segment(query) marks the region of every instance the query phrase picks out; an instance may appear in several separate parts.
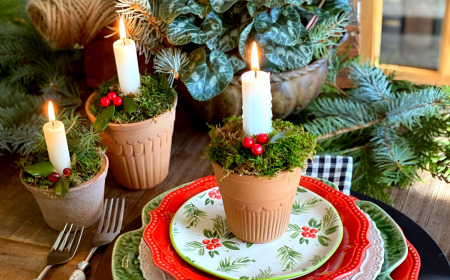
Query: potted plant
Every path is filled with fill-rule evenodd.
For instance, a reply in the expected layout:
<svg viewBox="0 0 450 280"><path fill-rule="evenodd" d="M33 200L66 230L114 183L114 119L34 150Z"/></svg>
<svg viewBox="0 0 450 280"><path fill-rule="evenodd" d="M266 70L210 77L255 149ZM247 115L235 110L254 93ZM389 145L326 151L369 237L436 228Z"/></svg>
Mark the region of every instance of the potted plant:
<svg viewBox="0 0 450 280"><path fill-rule="evenodd" d="M27 157L20 160L20 165L23 169L21 179L26 188L32 193L42 212L45 221L52 228L59 231L63 229L66 223L73 223L86 228L92 226L101 216L103 205L105 180L108 169L108 159L105 155L105 148L101 146L99 134L91 128L87 130L79 114L66 116L61 115L57 117L64 123L64 127L68 128L66 132L67 142L70 153L71 168L65 168L62 174L58 174L49 159L49 155L43 133L42 132L36 147Z"/></svg>
<svg viewBox="0 0 450 280"><path fill-rule="evenodd" d="M154 187L165 179L168 173L170 160L171 146L177 99L176 93L172 88L163 74L158 73L154 75L145 74L140 76L141 86L138 93L124 96L120 90L117 77L101 84L97 92L93 93L88 99L85 106L86 113L96 129L101 130L102 144L108 147L107 153L114 177L119 184L130 189L146 189Z"/></svg>
<svg viewBox="0 0 450 280"><path fill-rule="evenodd" d="M212 140L205 153L212 163L223 202L229 228L238 238L251 243L265 243L276 239L284 233L287 229L294 199L301 175L301 170L305 165L307 158L311 158L315 152L315 138L301 128L286 121L278 120L272 121L272 132L268 134L262 133L251 137L245 136L241 117L232 117L224 120L224 126L212 126L209 134ZM264 227L259 226L264 223Z"/></svg>
<svg viewBox="0 0 450 280"><path fill-rule="evenodd" d="M222 118L242 114L240 73L249 67L248 47L254 40L261 48L261 70L272 73L271 77L273 118L284 118L290 114L297 113L318 95L326 79L328 48L338 44L339 39L344 35L348 19L348 14L351 10L347 0L305 0L239 1L235 0L213 1L196 1L174 0L144 1L119 0L118 13L125 19L129 37L138 42L140 51L148 57L155 52L159 52L154 61L156 70L180 77L190 95L178 84L180 97L197 111L210 123L218 123ZM183 60L181 54L164 52L164 48L175 46L189 54L188 60Z"/></svg>

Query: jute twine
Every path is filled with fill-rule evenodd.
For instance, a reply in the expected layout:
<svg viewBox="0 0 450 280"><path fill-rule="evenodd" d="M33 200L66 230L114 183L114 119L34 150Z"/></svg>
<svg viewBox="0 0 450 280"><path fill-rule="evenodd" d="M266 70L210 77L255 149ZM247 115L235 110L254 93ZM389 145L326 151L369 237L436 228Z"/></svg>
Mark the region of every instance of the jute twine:
<svg viewBox="0 0 450 280"><path fill-rule="evenodd" d="M27 6L27 10L32 22L40 34L41 34L53 49L64 49L73 48L76 43L83 46L93 39L101 29L117 19L115 1L109 0L30 0Z"/></svg>

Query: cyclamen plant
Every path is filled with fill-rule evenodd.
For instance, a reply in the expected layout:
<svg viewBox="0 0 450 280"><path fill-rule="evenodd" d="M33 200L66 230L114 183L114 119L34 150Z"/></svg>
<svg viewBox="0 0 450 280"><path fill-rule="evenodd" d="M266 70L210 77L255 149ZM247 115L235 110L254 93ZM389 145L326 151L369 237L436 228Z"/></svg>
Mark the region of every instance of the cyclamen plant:
<svg viewBox="0 0 450 280"><path fill-rule="evenodd" d="M319 1L307 0L193 0L119 0L118 12L125 20L129 37L137 42L139 50L146 55L147 61L151 54L158 53L155 62L155 69L161 72L172 73L170 79L180 77L195 100L205 101L219 95L228 85L235 74L248 66L248 47L252 41L256 41L262 53L261 69L277 73L297 69L308 65L312 60L320 58L328 54L328 46L335 45L345 32L345 27L348 21L347 16L351 9L347 0L323 0ZM163 48L179 46L190 55L188 60L181 52L167 51Z"/></svg>

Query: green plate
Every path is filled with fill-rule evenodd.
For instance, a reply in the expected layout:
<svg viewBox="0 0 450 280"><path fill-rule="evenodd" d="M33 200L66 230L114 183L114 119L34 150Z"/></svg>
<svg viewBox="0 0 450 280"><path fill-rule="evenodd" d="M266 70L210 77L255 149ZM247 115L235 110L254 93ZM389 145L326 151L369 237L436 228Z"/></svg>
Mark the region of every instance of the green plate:
<svg viewBox="0 0 450 280"><path fill-rule="evenodd" d="M368 201L354 201L363 211L369 215L371 219L375 222L378 229L379 229L384 242L385 253L387 258L387 264L385 261L380 273L377 277L376 280L392 279L389 274L402 263L406 259L408 252L407 243L401 230L392 218L377 205Z"/></svg>

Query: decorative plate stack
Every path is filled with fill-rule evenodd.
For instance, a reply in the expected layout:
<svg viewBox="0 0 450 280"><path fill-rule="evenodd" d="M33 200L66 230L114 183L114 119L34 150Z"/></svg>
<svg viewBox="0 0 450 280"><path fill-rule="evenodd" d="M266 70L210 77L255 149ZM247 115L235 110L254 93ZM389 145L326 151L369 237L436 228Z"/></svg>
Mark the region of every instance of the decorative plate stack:
<svg viewBox="0 0 450 280"><path fill-rule="evenodd" d="M264 244L253 244L238 239L229 229L222 202L222 197L216 183L215 176L209 176L175 189L156 198L144 207L142 215L144 227L139 230L122 235L116 243L113 254L112 270L114 279L178 279L182 280L191 279L336 279L395 279L418 279L420 260L415 248L407 241L398 225L381 209L371 202L359 201L355 198L342 193L331 183L303 176L297 191L287 231L278 239ZM132 258L139 253L139 261Z"/></svg>

